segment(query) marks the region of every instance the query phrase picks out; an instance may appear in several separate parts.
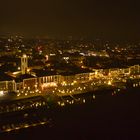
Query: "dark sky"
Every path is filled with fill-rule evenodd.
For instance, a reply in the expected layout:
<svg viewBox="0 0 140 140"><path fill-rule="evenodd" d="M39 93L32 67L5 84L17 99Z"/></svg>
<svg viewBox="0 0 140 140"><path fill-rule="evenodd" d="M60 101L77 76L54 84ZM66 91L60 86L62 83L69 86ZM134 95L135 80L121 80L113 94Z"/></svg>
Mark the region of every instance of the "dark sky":
<svg viewBox="0 0 140 140"><path fill-rule="evenodd" d="M132 39L139 39L140 35L140 9L139 2L134 0L131 1L127 0L69 0L1 0L0 5L0 34L19 34L28 36L35 35L57 37L61 38L62 37L72 36L76 37L80 37L82 36L91 38L100 37L106 38L127 39L131 38Z"/></svg>

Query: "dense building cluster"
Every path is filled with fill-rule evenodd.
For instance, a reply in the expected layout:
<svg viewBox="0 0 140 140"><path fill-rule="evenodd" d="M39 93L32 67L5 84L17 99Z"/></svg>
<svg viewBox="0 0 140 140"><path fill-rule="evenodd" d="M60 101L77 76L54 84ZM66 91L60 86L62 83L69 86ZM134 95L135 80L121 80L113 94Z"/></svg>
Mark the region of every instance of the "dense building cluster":
<svg viewBox="0 0 140 140"><path fill-rule="evenodd" d="M21 58L21 71L11 72L7 72L5 75L5 79L0 81L0 90L1 94L7 93L8 92L12 92L21 93L25 94L25 92L30 91L30 93L46 93L50 90L51 93L57 86L57 88L64 87L73 87L78 84L79 85L83 84L84 83L91 83L92 82L96 83L97 82L103 85L103 84L107 84L111 85L112 83L119 82L126 82L127 79L133 77L131 78L135 78L135 76L139 76L140 72L140 66L138 65L131 66L126 68L120 68L100 69L80 69L79 71L75 71L71 72L68 70L64 72L56 71L48 71L44 69L41 68L35 71L28 67L28 56L24 54Z"/></svg>
<svg viewBox="0 0 140 140"><path fill-rule="evenodd" d="M28 92L32 93L59 92L63 93L66 92L72 92L86 89L90 90L94 87L102 86L107 85L122 85L119 83L126 83L130 79L139 79L140 68L140 64L139 43L135 44L126 43L122 44L113 43L106 41L96 40L92 41L76 40L59 40L37 39L25 39L22 37L15 36L17 37L4 38L0 38L1 51L0 56L0 71L1 75L0 80L0 94L2 95L8 92L14 92L22 94L28 94ZM66 88L67 86L66 90L62 90Z"/></svg>

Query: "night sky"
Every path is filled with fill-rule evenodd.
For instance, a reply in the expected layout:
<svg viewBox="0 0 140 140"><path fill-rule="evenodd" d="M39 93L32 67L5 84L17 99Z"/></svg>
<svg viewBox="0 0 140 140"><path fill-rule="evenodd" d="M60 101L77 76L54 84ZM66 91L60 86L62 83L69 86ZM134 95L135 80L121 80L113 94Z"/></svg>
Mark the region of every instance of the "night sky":
<svg viewBox="0 0 140 140"><path fill-rule="evenodd" d="M80 37L94 38L98 37L110 39L139 39L140 35L140 2L133 0L131 2L128 0L69 0L1 0L0 7L0 35L13 34L18 34L26 36L47 36L52 37L65 38L69 36Z"/></svg>

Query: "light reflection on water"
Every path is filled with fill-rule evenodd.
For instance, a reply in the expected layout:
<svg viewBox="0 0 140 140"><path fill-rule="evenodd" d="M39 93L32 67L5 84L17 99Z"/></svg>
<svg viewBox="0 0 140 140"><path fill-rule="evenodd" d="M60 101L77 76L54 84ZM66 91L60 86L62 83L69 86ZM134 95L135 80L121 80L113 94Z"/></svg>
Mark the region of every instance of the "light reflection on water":
<svg viewBox="0 0 140 140"><path fill-rule="evenodd" d="M30 110L26 111L27 110L22 110L19 112L14 112L9 115L6 114L1 116L0 125L0 133L3 132L9 132L15 130L25 129L35 127L44 125L48 125L52 123L52 116L49 114L48 109L48 104L44 101L40 101L38 102L43 104L40 104L45 108L41 109L37 107L39 106L34 106L37 108L33 108L30 112ZM62 108L69 106L74 106L78 104L86 104L90 102L90 103L95 101L93 100L96 100L96 95L97 97L101 95L99 94L95 94L91 93L87 95L77 95L61 97L59 101L57 103L57 107ZM115 91L107 93L107 95L112 96L112 95L116 95L120 93L121 93L119 89L119 93L117 89L117 91ZM37 104L39 103L37 102L36 102ZM123 91L122 93L124 93ZM31 103L33 103L32 101Z"/></svg>
<svg viewBox="0 0 140 140"><path fill-rule="evenodd" d="M1 128L0 132L3 133L4 132L8 132L21 129L29 128L38 126L43 125L48 125L50 123L48 119L48 121L42 121L44 120L37 122L24 123L26 122L23 123L15 124L14 123L2 125Z"/></svg>
<svg viewBox="0 0 140 140"><path fill-rule="evenodd" d="M14 130L25 129L42 125L48 125L52 123L51 115L50 111L49 106L45 101L30 102L31 104L26 104L30 101L26 102L25 101L25 105L23 103L22 106L30 106L31 107L30 109L27 107L23 107L26 109L24 110L13 110L13 108L12 107L13 112L8 110L8 111L6 114L4 110L3 114L1 111L0 129L0 133L3 132L10 132ZM83 96L83 97L80 95L75 96L71 96L61 97L54 108L57 107L57 109L63 108L67 106L70 106L80 104L84 104L88 102L88 101L92 101L95 100L95 95L91 94L89 95L91 96ZM21 106L21 103L15 103L13 104L8 106L7 108L11 108L11 106L18 108ZM36 106L37 103L38 105L39 103L43 106ZM35 106L32 107L32 104L35 104Z"/></svg>

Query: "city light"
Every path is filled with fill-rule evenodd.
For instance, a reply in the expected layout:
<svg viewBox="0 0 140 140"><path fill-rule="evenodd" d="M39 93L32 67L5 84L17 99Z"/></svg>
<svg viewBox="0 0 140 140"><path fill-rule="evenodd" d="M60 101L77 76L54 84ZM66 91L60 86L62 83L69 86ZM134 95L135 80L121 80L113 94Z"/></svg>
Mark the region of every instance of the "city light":
<svg viewBox="0 0 140 140"><path fill-rule="evenodd" d="M23 54L23 58L26 58L28 56L25 54Z"/></svg>
<svg viewBox="0 0 140 140"><path fill-rule="evenodd" d="M21 70L20 66L19 68L18 66L18 70Z"/></svg>
<svg viewBox="0 0 140 140"><path fill-rule="evenodd" d="M4 96L4 91L0 91L0 96Z"/></svg>
<svg viewBox="0 0 140 140"><path fill-rule="evenodd" d="M49 82L51 83L46 83L42 84L42 88L53 87L57 87L57 83L53 82Z"/></svg>
<svg viewBox="0 0 140 140"><path fill-rule="evenodd" d="M54 1L48 0L37 1L33 0L25 1L11 0L2 0L0 10L1 17L0 30L0 122L0 140L22 139L27 137L32 140L44 138L49 140L54 139L73 139L81 140L94 139L106 139L110 138L139 140L140 138L136 138L140 128L140 100L140 29L140 0L137 2L122 1L74 0L58 0Z"/></svg>
<svg viewBox="0 0 140 140"><path fill-rule="evenodd" d="M110 81L108 81L108 85L112 85L112 82Z"/></svg>

